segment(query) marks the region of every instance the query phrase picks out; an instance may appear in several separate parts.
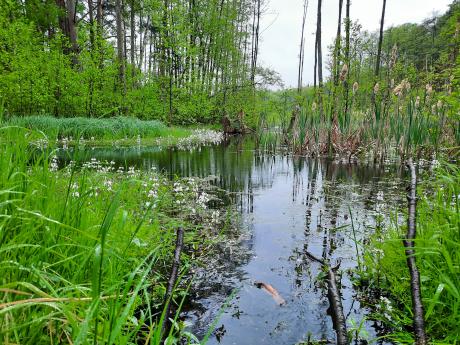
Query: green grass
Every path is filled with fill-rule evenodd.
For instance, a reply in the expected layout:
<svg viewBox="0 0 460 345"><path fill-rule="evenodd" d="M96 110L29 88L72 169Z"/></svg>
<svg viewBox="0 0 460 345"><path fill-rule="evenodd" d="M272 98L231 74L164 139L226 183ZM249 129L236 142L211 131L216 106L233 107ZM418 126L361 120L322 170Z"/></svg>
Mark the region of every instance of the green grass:
<svg viewBox="0 0 460 345"><path fill-rule="evenodd" d="M45 138L57 138L63 144L73 146L83 143L90 146L132 146L136 145L153 146L173 146L186 142L189 138L196 143L204 143L208 142L209 138L200 138L200 131L212 131L217 132L221 131L221 125L206 125L182 127L169 127L157 120L147 121L131 117L120 117L97 119L99 118L85 118L81 117L67 118L59 118L44 115L42 116L36 116L14 117L4 121L3 126L14 126L23 127L34 131L41 132ZM1 118L1 106L0 109L0 123L2 123Z"/></svg>
<svg viewBox="0 0 460 345"><path fill-rule="evenodd" d="M85 118L81 117L67 118L58 118L51 116L28 116L26 117L14 117L8 120L7 124L28 128L34 130L41 131L50 137L67 138L79 139L81 136L85 139L121 139L128 138L135 139L139 136L142 138L153 138L172 135L179 137L185 136L189 133L187 129L179 128L171 128L156 120L146 121L135 118L127 117L103 118Z"/></svg>
<svg viewBox="0 0 460 345"><path fill-rule="evenodd" d="M459 343L460 339L460 193L460 170L458 166L444 165L444 168L438 168L435 174L417 191L420 198L418 205L416 250L417 262L420 272L427 333L432 342L436 344L450 344ZM379 303L376 315L392 328L389 338L398 343L413 344L413 339L410 328L412 321L409 274L406 264L406 259L402 239L405 233L405 227L394 227L388 231L375 236L367 247L364 255L365 269L359 274L366 285L380 289L389 299L390 303Z"/></svg>
<svg viewBox="0 0 460 345"><path fill-rule="evenodd" d="M212 241L209 233L204 234L204 225L213 217L197 204L198 195L190 180L178 180L174 182L185 192L173 192L174 184L158 173L133 171L117 172L108 165L94 162L79 170L70 167L57 171L55 164L47 152L33 151L30 141L42 138L42 134L22 128L0 128L0 264L0 344L55 344L62 343L85 344L130 344L140 342L159 345L158 323L161 317L161 307L174 245L174 231L179 224L186 229L186 242L194 247ZM187 205L194 208L200 223L194 223ZM184 252L182 268L186 269L191 262L188 254Z"/></svg>

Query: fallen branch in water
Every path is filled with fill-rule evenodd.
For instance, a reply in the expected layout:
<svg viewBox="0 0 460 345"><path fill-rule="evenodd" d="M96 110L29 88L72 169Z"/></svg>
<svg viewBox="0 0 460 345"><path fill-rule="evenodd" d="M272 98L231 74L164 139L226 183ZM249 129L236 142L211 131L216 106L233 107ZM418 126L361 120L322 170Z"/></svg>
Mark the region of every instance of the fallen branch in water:
<svg viewBox="0 0 460 345"><path fill-rule="evenodd" d="M338 286L336 272L340 264L333 268L324 260L318 258L312 254L308 252L305 253L310 259L319 263L323 266L327 273L327 278L326 278L328 289L328 298L330 306L332 320L334 329L336 333L337 341L337 345L349 345L347 330L346 325L346 319L344 315L342 302L340 290Z"/></svg>
<svg viewBox="0 0 460 345"><path fill-rule="evenodd" d="M165 330L167 325L169 321L171 310L171 303L173 292L175 286L177 281L180 263L180 258L182 250L183 244L184 231L182 227L179 227L177 230L176 244L175 249L172 267L171 274L168 283L167 289L164 298L164 316L161 328L161 334L165 334Z"/></svg>
<svg viewBox="0 0 460 345"><path fill-rule="evenodd" d="M262 282L256 281L254 284L257 288L262 289L263 289L272 296L275 301L278 305L283 305L287 302L284 299L272 285Z"/></svg>
<svg viewBox="0 0 460 345"><path fill-rule="evenodd" d="M427 344L424 322L424 315L423 306L421 298L421 293L420 274L417 267L415 257L414 241L416 237L416 213L417 197L416 195L417 179L415 167L411 158L406 162L406 164L410 171L411 179L407 194L408 204L408 211L407 232L406 239L403 241L405 249L407 264L410 274L411 296L412 294L413 323L415 340L415 344L419 345L423 345Z"/></svg>

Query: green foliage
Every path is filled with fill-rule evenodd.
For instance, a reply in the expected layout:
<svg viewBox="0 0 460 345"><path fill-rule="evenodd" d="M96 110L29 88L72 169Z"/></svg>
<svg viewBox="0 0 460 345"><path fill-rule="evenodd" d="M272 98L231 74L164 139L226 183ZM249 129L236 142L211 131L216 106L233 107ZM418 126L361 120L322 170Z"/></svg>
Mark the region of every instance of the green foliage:
<svg viewBox="0 0 460 345"><path fill-rule="evenodd" d="M241 23L249 21L250 12L246 13L243 8L254 5L249 0L217 2L195 1L192 6L182 1L172 1L170 6L158 0L147 1L141 5L134 0L134 8L123 5L121 14L127 25L133 26L134 35L141 40L134 42L124 37L126 60L118 61L113 40L107 37L121 35L107 18L102 18L102 28L93 17L93 23L88 23L88 10L86 2L78 4L75 24L76 42L71 42L66 21L74 22L67 7L71 0L63 0L64 7L53 1L31 1L23 2L8 0L1 4L0 17L0 92L6 117L16 116L50 114L59 117L107 117L126 115L146 120L159 120L169 124L217 123L224 114L235 118L242 109L248 116L248 122L254 124L253 101L254 86L250 81L250 72L247 60L249 56L243 54L243 43L248 34ZM276 81L270 70L258 70L268 83ZM111 6L102 11L108 17L117 15ZM126 51L135 50L133 58ZM132 10L134 21L129 22ZM119 72L122 64L125 73Z"/></svg>

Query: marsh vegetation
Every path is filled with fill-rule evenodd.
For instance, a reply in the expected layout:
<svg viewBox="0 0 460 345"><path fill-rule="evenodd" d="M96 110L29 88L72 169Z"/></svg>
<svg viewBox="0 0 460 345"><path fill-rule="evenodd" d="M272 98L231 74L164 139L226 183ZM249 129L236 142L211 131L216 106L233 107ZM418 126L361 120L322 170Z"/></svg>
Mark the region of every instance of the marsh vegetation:
<svg viewBox="0 0 460 345"><path fill-rule="evenodd" d="M379 1L380 31L368 33L354 17L351 1L338 1L337 35L330 46L324 47L323 1L298 1L302 16L296 88L285 88L278 73L260 64L261 16L271 7L263 0L148 0L28 1L5 0L0 5L0 344L341 344L457 344L460 340L460 189L458 158L460 143L460 1L453 0L447 11L415 24L386 27L386 0ZM315 11L315 48L305 46L308 11ZM306 68L314 71L314 83L304 83ZM315 54L314 66L305 65L305 53Z"/></svg>

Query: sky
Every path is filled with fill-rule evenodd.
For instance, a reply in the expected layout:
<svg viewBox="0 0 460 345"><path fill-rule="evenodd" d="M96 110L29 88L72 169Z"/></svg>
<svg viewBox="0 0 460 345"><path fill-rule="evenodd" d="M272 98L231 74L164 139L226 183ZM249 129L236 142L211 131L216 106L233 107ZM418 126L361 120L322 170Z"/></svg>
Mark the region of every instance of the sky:
<svg viewBox="0 0 460 345"><path fill-rule="evenodd" d="M286 87L297 86L298 60L303 9L303 0L265 0L264 11L261 21L261 36L259 62L265 67L269 67L280 73ZM441 14L445 12L452 0L387 0L385 19L385 28L406 23L419 23L437 13ZM351 0L350 15L352 21L358 20L364 30L375 31L379 29L383 0ZM314 50L316 23L317 0L309 0L305 30L306 41L305 46L304 74L303 78L304 84L313 83ZM322 11L323 69L325 69L325 63L328 46L334 41L337 29L338 9L339 0L323 0ZM344 17L346 0L344 0L343 11Z"/></svg>

